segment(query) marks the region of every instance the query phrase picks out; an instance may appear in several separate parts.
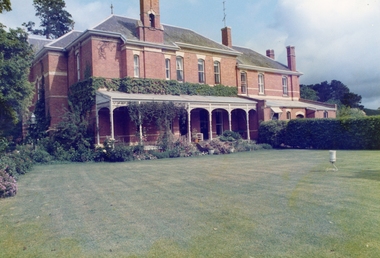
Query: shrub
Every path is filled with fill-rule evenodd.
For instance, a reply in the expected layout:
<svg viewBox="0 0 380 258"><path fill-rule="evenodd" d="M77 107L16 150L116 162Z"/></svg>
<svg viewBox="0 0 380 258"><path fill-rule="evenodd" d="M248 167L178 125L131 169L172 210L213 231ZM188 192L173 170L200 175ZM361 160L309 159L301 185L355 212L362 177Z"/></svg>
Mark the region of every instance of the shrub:
<svg viewBox="0 0 380 258"><path fill-rule="evenodd" d="M4 170L2 169L0 169L0 198L4 198L9 197L16 195L17 191L17 183L15 179L11 176Z"/></svg>
<svg viewBox="0 0 380 258"><path fill-rule="evenodd" d="M259 130L259 143L265 143L269 144L274 147L280 147L283 142L285 141L287 121L273 120L269 121L267 121L260 123Z"/></svg>
<svg viewBox="0 0 380 258"><path fill-rule="evenodd" d="M225 131L224 131L222 135L218 138L222 141L227 141L231 142L233 141L240 140L242 138L240 134L236 132L227 130Z"/></svg>
<svg viewBox="0 0 380 258"><path fill-rule="evenodd" d="M119 145L115 145L113 149L107 152L108 161L113 162L120 162L129 161L133 160L133 148L130 147L123 144L117 144Z"/></svg>
<svg viewBox="0 0 380 258"><path fill-rule="evenodd" d="M35 163L47 163L51 162L53 158L52 157L48 152L43 149L41 149L37 148L32 154L32 158Z"/></svg>

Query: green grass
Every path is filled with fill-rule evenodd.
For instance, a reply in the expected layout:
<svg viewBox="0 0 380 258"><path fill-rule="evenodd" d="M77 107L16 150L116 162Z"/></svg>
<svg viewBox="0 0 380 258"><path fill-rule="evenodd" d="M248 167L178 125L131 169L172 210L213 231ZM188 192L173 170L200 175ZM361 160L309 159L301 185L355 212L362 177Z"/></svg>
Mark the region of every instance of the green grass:
<svg viewBox="0 0 380 258"><path fill-rule="evenodd" d="M0 200L0 257L254 257L380 257L380 151L337 151L337 165L340 171L327 170L333 167L328 163L329 151L281 150L271 150L216 156L110 164L74 164L38 166L19 180L19 192L15 198Z"/></svg>

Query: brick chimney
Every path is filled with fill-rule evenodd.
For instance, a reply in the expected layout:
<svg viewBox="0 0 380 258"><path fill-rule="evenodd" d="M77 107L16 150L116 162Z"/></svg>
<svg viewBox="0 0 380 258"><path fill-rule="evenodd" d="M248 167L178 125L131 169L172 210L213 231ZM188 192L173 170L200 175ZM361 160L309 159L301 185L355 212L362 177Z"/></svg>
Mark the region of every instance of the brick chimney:
<svg viewBox="0 0 380 258"><path fill-rule="evenodd" d="M288 46L287 48L287 52L288 68L292 71L296 71L296 62L295 51L295 47L293 46Z"/></svg>
<svg viewBox="0 0 380 258"><path fill-rule="evenodd" d="M274 60L275 58L275 54L273 49L268 49L270 50L266 50L266 56Z"/></svg>
<svg viewBox="0 0 380 258"><path fill-rule="evenodd" d="M226 27L221 30L222 32L222 44L231 48L232 48L232 42L231 29L230 27Z"/></svg>

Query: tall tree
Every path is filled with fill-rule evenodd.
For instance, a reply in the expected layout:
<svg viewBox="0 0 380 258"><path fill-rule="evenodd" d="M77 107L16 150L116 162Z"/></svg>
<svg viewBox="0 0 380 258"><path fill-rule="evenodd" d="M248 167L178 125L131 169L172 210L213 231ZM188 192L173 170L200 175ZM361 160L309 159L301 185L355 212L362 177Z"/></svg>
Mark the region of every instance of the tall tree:
<svg viewBox="0 0 380 258"><path fill-rule="evenodd" d="M27 41L27 33L20 29L10 29L6 31L4 26L0 24L0 104L2 110L0 120L3 121L16 121L15 113L20 119L30 105L33 94L33 87L28 81L29 68L30 68L33 55L33 52L31 47Z"/></svg>
<svg viewBox="0 0 380 258"><path fill-rule="evenodd" d="M339 106L343 105L352 108L364 108L360 105L362 97L359 95L351 92L347 86L341 82L337 80L333 80L329 83L326 81L317 84L311 85L301 85L301 98L302 98L335 104ZM315 99L315 92L317 96L317 99Z"/></svg>
<svg viewBox="0 0 380 258"><path fill-rule="evenodd" d="M0 13L2 13L4 11L11 11L11 4L10 0L0 0Z"/></svg>
<svg viewBox="0 0 380 258"><path fill-rule="evenodd" d="M58 38L65 34L73 29L74 22L70 13L65 10L66 5L64 0L33 0L33 4L36 10L36 16L40 18L41 21L40 26L41 29L34 29L35 23L30 21L27 23L23 23L23 27L24 25L30 33L37 35L44 35L48 39L53 39Z"/></svg>

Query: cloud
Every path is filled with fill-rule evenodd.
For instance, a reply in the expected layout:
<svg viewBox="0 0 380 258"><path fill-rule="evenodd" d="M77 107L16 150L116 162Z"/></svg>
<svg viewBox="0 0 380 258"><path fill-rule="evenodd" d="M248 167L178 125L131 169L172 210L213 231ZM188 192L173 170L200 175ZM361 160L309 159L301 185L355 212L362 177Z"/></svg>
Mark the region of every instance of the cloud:
<svg viewBox="0 0 380 258"><path fill-rule="evenodd" d="M333 79L339 80L348 86L352 92L362 95L364 104L376 108L380 106L380 67L379 63L380 55L378 48L380 44L380 17L377 12L380 8L380 1L376 0L321 0L317 1L291 0L279 0L275 16L276 20L269 28L281 35L286 45L296 45L297 65L299 70L303 71L305 75L301 77L301 82L307 84L314 84L325 80L329 81Z"/></svg>

